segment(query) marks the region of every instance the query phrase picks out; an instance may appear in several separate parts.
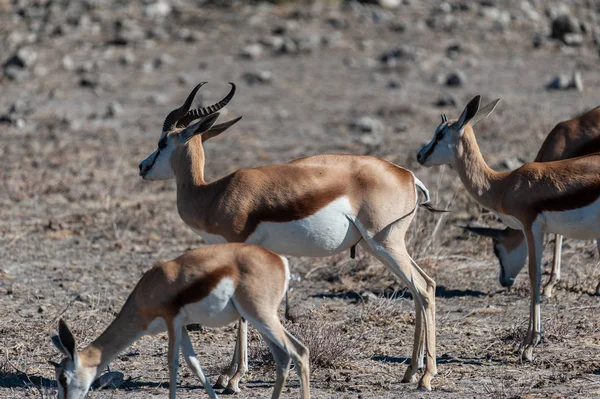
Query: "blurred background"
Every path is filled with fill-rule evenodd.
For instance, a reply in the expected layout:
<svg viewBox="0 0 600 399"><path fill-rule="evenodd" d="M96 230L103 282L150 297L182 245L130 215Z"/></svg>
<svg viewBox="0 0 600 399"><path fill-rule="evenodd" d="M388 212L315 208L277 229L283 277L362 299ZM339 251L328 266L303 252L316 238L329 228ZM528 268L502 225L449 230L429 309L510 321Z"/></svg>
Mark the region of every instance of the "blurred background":
<svg viewBox="0 0 600 399"><path fill-rule="evenodd" d="M441 371L430 397L524 397L598 393L600 328L593 313L598 300L582 294L593 290L599 276L593 244L566 240L563 252L563 284L554 301L544 304L546 342L538 360L549 367L520 365L509 348L521 338L530 294L525 273L510 292L501 290L497 282L498 266L487 240L468 236L456 225L500 223L470 199L454 172L448 167L425 169L416 164L415 153L431 139L443 113L456 119L469 99L481 93L484 103L501 97L497 110L477 128L477 138L488 164L498 170L512 169L534 158L545 136L555 124L600 104L600 1L482 0L421 1L411 0L345 1L234 1L0 0L0 320L0 349L7 357L0 361L0 397L42 396L53 394L53 370L44 361L56 354L45 335L60 316L67 318L82 342L88 342L109 322L143 271L160 259L167 259L203 242L178 219L173 181L147 183L139 178L137 164L155 150L164 117L181 103L199 81L208 81L197 99L209 104L227 94L229 80L237 84L237 94L222 114L221 121L242 115L243 121L206 145L206 179L214 180L238 169L288 161L301 156L331 152L377 155L412 170L430 188L435 205L455 212L438 217L419 212L409 239L411 253L438 283L438 344ZM331 349L313 368L314 397L394 397L415 387L399 384L412 340L413 320L411 299L383 267L360 250L356 262L347 253L330 259L292 259L297 278L292 295L298 317L316 321L297 334ZM143 397L151 393L165 394L166 366L164 342L148 339L137 345L114 366L131 380L118 391L102 391L95 397ZM211 377L227 363L233 348L233 327L193 335ZM254 336L248 388L242 396L263 397L273 380L272 365L263 366L259 339ZM192 388L181 391L182 397L198 396ZM197 384L192 377L183 375L184 386ZM571 310L588 306L575 320ZM323 345L323 335L338 339ZM292 383L292 397L297 393L297 381Z"/></svg>

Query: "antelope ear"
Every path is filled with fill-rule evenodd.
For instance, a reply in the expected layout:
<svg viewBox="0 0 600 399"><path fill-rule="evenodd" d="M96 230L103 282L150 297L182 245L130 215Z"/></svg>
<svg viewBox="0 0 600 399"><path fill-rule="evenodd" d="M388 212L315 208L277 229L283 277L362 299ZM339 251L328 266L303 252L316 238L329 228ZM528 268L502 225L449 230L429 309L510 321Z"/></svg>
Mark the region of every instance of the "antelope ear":
<svg viewBox="0 0 600 399"><path fill-rule="evenodd" d="M77 356L76 346L76 342L74 337L66 323L63 319L59 319L59 323L58 338L60 342L63 347L65 355L69 357L74 361L76 360Z"/></svg>
<svg viewBox="0 0 600 399"><path fill-rule="evenodd" d="M59 335L57 331L54 331L50 333L50 337L52 342L57 349L64 355L66 356L70 356L69 352L67 351L65 347L62 343L60 339Z"/></svg>
<svg viewBox="0 0 600 399"><path fill-rule="evenodd" d="M476 116L479 109L481 97L480 95L476 95L466 106L461 115L458 121L458 127L461 132L469 121Z"/></svg>
<svg viewBox="0 0 600 399"><path fill-rule="evenodd" d="M217 112L206 117L202 119L198 122L188 127L180 133L180 143L185 143L195 136L204 132L208 131L214 124L218 118L220 114Z"/></svg>
<svg viewBox="0 0 600 399"><path fill-rule="evenodd" d="M483 108L478 111L476 115L472 118L470 122L472 127L473 126L477 124L477 123L485 118L491 114L494 110L500 100L500 98L499 98L487 104L484 108Z"/></svg>
<svg viewBox="0 0 600 399"><path fill-rule="evenodd" d="M212 127L207 131L203 133L201 137L203 142L217 136L242 119L242 116L239 117L232 120L221 124L215 125Z"/></svg>

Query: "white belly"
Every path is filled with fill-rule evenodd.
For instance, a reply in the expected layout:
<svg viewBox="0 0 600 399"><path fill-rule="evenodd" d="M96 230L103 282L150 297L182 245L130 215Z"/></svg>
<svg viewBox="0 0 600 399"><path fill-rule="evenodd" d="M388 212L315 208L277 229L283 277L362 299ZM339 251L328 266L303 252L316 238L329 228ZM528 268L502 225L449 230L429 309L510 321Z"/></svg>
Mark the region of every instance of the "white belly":
<svg viewBox="0 0 600 399"><path fill-rule="evenodd" d="M544 231L548 233L556 233L571 238L584 240L593 239L600 237L600 198L591 204L582 208L564 211L552 212L544 211L538 219L542 223Z"/></svg>
<svg viewBox="0 0 600 399"><path fill-rule="evenodd" d="M341 197L332 202L314 214L304 219L284 223L266 222L260 223L254 232L250 235L246 241L248 243L262 246L277 253L295 256L310 256L319 257L333 255L349 248L358 242L361 237L359 232L346 216L354 213L347 197Z"/></svg>
<svg viewBox="0 0 600 399"><path fill-rule="evenodd" d="M246 243L262 246L274 252L285 255L322 257L332 255L348 249L359 241L361 235L354 225L349 221L346 215L354 213L349 201L346 197L341 197L332 202L314 214L304 219L288 222L279 223L273 222L263 222L259 224L254 232L247 238ZM209 244L226 243L225 238L219 235L210 234L199 230L193 230L198 234Z"/></svg>
<svg viewBox="0 0 600 399"><path fill-rule="evenodd" d="M224 278L219 283L211 292L207 297L198 302L192 303L185 306L180 310L184 325L196 323L209 327L218 327L226 325L238 320L240 316L232 301L235 290L234 281L228 278Z"/></svg>

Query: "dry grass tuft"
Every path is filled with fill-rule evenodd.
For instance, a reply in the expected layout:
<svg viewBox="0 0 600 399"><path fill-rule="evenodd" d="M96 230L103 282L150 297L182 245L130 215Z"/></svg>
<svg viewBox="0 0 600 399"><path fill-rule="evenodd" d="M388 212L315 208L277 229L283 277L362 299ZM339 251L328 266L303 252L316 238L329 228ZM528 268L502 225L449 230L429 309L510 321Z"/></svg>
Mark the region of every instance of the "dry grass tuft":
<svg viewBox="0 0 600 399"><path fill-rule="evenodd" d="M284 322L285 328L308 348L310 353L310 363L312 370L319 369L331 369L348 367L349 363L359 357L365 346L365 341L362 335L349 334L344 322L335 323L322 317L326 313L326 309L311 309L294 323ZM274 364L272 354L257 333L253 331L250 338L250 342L256 342L260 341L260 345L249 345L249 359L261 366Z"/></svg>

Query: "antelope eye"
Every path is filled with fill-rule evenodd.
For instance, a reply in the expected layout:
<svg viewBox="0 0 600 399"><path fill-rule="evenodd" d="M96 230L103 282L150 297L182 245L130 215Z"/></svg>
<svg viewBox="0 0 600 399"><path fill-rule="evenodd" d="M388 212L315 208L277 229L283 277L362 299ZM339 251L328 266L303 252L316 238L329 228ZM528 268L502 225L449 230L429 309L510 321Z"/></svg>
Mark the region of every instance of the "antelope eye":
<svg viewBox="0 0 600 399"><path fill-rule="evenodd" d="M66 386L67 384L67 378L64 373L61 373L59 377L59 381L58 381L62 386Z"/></svg>
<svg viewBox="0 0 600 399"><path fill-rule="evenodd" d="M160 150L164 149L167 145L166 140L161 140L160 142L159 140L158 147Z"/></svg>

